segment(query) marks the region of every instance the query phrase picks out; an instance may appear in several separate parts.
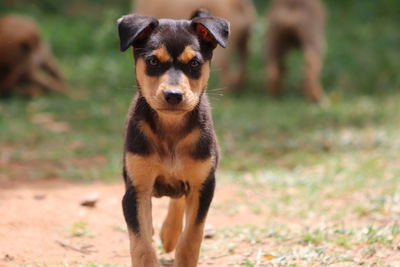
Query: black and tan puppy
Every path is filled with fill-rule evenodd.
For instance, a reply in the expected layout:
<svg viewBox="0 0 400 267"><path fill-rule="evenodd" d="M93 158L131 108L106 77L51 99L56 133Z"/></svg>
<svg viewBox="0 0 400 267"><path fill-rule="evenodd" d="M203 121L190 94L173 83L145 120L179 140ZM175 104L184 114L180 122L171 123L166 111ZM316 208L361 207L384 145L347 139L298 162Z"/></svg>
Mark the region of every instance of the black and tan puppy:
<svg viewBox="0 0 400 267"><path fill-rule="evenodd" d="M198 17L188 20L167 20L133 14L120 18L118 22L121 50L124 51L132 45L135 62L136 79L139 89L133 101L127 119L125 139L124 168L123 172L126 185L126 192L122 202L124 214L129 229L132 263L133 267L155 267L159 266L155 252L152 246L152 211L151 198L166 196L171 198L168 214L161 229L161 238L165 251L170 252L176 247L175 267L193 267L197 266L205 219L213 196L215 184L215 172L218 160L218 152L208 100L205 91L209 75L210 61L217 44L226 47L229 30L229 25L227 21L200 12ZM182 232L184 214L186 215L185 228Z"/></svg>

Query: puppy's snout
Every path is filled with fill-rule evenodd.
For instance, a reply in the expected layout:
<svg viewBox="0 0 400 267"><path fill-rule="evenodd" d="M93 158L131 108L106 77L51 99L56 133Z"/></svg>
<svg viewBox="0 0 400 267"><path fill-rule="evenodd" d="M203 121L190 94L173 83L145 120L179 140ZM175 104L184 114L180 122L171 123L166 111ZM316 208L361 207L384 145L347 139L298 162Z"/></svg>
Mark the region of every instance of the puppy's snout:
<svg viewBox="0 0 400 267"><path fill-rule="evenodd" d="M172 104L179 104L183 99L183 94L181 90L177 89L170 89L164 92L164 98L167 103Z"/></svg>

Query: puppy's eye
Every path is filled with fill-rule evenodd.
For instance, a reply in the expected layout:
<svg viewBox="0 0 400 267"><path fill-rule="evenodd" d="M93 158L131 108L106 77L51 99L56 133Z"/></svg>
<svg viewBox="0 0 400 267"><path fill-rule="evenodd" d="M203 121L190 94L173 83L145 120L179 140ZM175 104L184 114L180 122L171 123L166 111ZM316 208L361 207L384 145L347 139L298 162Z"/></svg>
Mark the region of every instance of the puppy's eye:
<svg viewBox="0 0 400 267"><path fill-rule="evenodd" d="M198 68L200 66L200 62L196 59L192 59L189 63L191 68Z"/></svg>
<svg viewBox="0 0 400 267"><path fill-rule="evenodd" d="M160 62L156 57L151 57L148 61L149 64L153 66L158 66Z"/></svg>

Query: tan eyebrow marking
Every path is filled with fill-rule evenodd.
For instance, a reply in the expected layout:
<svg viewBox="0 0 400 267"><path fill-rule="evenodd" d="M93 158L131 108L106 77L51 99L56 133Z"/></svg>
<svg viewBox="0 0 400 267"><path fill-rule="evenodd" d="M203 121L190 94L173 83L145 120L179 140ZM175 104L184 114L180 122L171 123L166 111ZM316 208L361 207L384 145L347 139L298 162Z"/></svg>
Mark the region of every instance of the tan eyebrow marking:
<svg viewBox="0 0 400 267"><path fill-rule="evenodd" d="M190 46L186 46L182 53L181 54L178 58L178 60L184 63L188 63L191 60L196 56L196 51Z"/></svg>
<svg viewBox="0 0 400 267"><path fill-rule="evenodd" d="M165 62L172 61L172 58L168 52L165 46L166 45L161 45L159 48L155 49L153 53L161 62Z"/></svg>

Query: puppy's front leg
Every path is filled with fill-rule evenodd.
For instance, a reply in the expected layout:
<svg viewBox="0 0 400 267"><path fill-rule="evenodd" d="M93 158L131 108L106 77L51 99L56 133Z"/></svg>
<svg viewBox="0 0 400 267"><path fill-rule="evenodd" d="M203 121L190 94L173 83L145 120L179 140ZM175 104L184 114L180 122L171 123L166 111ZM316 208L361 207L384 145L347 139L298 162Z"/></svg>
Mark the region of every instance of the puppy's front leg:
<svg viewBox="0 0 400 267"><path fill-rule="evenodd" d="M196 267L198 260L200 248L202 242L204 229L205 220L214 194L215 184L215 175L213 170L204 182L200 188L194 188L188 196L186 200L186 223L184 231L179 239L176 252L175 267Z"/></svg>
<svg viewBox="0 0 400 267"><path fill-rule="evenodd" d="M126 184L126 191L122 203L124 215L128 227L130 242L130 248L132 263L132 267L158 267L159 265L152 244L152 217L151 210L152 212L151 200L152 188L151 186L135 185L129 174L124 171L124 173Z"/></svg>

